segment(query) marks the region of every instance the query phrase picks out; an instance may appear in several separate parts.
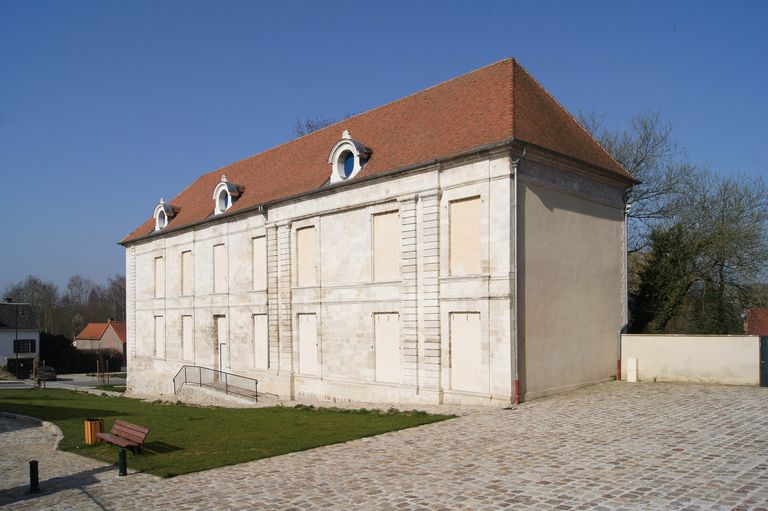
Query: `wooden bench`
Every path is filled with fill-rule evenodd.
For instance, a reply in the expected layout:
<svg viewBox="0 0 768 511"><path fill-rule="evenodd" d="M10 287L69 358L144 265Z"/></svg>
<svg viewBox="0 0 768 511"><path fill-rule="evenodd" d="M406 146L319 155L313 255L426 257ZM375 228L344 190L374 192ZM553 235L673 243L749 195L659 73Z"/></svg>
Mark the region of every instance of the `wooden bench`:
<svg viewBox="0 0 768 511"><path fill-rule="evenodd" d="M141 446L144 442L149 432L149 428L144 427L121 420L117 420L112 428L110 433L97 433L97 437L107 442L117 446L129 448L134 454L141 451Z"/></svg>

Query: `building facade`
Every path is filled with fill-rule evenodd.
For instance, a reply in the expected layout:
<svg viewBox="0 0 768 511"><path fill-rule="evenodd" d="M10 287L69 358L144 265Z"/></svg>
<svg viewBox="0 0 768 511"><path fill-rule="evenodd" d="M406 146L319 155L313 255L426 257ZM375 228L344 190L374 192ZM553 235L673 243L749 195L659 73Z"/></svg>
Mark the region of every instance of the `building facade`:
<svg viewBox="0 0 768 511"><path fill-rule="evenodd" d="M360 115L201 177L171 202L159 201L153 216L121 242L126 246L128 391L139 395L173 393L172 379L183 365L194 365L257 378L260 390L287 397L403 403L507 403L549 394L612 378L617 358L616 335L624 320L625 191L634 181L523 68L509 59Z"/></svg>
<svg viewBox="0 0 768 511"><path fill-rule="evenodd" d="M83 329L75 338L73 343L76 348L80 350L114 350L122 354L125 354L126 330L126 323L114 321L110 320L106 323L89 323Z"/></svg>
<svg viewBox="0 0 768 511"><path fill-rule="evenodd" d="M33 369L34 360L39 360L40 331L37 320L31 305L27 303L15 303L8 301L0 304L0 367L5 367L13 374L23 377L27 377Z"/></svg>

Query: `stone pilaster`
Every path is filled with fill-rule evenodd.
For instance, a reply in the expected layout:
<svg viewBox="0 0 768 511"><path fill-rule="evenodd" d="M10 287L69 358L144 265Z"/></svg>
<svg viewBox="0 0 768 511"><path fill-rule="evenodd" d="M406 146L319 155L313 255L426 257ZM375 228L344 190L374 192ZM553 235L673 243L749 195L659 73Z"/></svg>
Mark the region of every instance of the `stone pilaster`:
<svg viewBox="0 0 768 511"><path fill-rule="evenodd" d="M126 248L126 305L127 303L126 326L126 364L134 358L137 352L136 347L137 342L136 331L136 274L135 245Z"/></svg>
<svg viewBox="0 0 768 511"><path fill-rule="evenodd" d="M417 241L416 196L410 196L400 199L401 245L401 280L400 330L401 354L401 361L403 369L403 383L418 389L419 376L418 371L418 313L417 290Z"/></svg>
<svg viewBox="0 0 768 511"><path fill-rule="evenodd" d="M439 255L440 206L438 189L419 194L419 218L420 256L418 260L418 270L421 277L417 287L418 291L419 345L420 350L419 359L420 389L432 391L439 391L441 364L439 287L440 266Z"/></svg>
<svg viewBox="0 0 768 511"><path fill-rule="evenodd" d="M277 268L279 343L279 371L293 373L293 344L291 290L292 286L291 257L291 223L286 223L277 226Z"/></svg>
<svg viewBox="0 0 768 511"><path fill-rule="evenodd" d="M268 308L268 335L269 369L279 369L280 365L280 350L279 309L278 266L278 254L277 227L273 225L268 225L266 231L267 256Z"/></svg>

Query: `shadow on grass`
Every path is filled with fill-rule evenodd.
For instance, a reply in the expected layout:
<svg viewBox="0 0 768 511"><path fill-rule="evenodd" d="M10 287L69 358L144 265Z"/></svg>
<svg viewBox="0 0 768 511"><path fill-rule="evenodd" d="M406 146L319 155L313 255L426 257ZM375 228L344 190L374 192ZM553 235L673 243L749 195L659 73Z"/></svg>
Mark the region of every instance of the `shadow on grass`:
<svg viewBox="0 0 768 511"><path fill-rule="evenodd" d="M92 499L91 495L83 488L100 482L96 475L110 471L116 471L116 466L105 466L64 476L41 480L39 484L40 489L40 493L29 493L29 484L21 485L0 492L0 506L4 506L16 502L29 500L42 496L49 495L72 489L81 489L88 497ZM41 471L45 469L44 460L41 464ZM100 503L94 502L100 507Z"/></svg>
<svg viewBox="0 0 768 511"><path fill-rule="evenodd" d="M175 445L169 444L165 442L159 441L152 441L154 442L149 442L142 445L141 453L142 455L147 454L151 455L158 454L163 454L178 451L184 450L183 448Z"/></svg>
<svg viewBox="0 0 768 511"><path fill-rule="evenodd" d="M54 422L58 420L77 419L83 419L91 417L109 417L125 415L118 410L114 410L101 408L87 408L67 407L27 404L24 405L20 404L17 406L7 406L5 411L34 417L40 419Z"/></svg>

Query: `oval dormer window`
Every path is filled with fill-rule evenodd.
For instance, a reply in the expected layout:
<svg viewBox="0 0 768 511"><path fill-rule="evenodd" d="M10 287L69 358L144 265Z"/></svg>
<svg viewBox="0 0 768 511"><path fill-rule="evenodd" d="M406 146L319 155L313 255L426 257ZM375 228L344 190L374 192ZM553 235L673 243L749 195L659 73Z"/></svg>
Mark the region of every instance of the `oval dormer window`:
<svg viewBox="0 0 768 511"><path fill-rule="evenodd" d="M343 173L346 178L350 177L354 170L355 164L355 158L354 154L350 151L345 151L347 152L342 153L343 163Z"/></svg>
<svg viewBox="0 0 768 511"><path fill-rule="evenodd" d="M229 194L226 190L222 190L219 194L219 209L220 211L224 211L229 208L230 203L230 199Z"/></svg>
<svg viewBox="0 0 768 511"><path fill-rule="evenodd" d="M359 141L352 139L348 131L344 130L341 139L336 142L331 150L328 161L331 165L331 172L330 183L336 183L350 179L359 173L370 158L371 150Z"/></svg>
<svg viewBox="0 0 768 511"><path fill-rule="evenodd" d="M167 217L164 211L162 211L158 214L157 223L157 228L160 229L164 228L167 224Z"/></svg>
<svg viewBox="0 0 768 511"><path fill-rule="evenodd" d="M234 184L228 181L226 175L222 175L221 181L215 187L213 196L214 202L214 214L221 214L228 210L232 205L234 201L238 198L240 193L238 187Z"/></svg>

